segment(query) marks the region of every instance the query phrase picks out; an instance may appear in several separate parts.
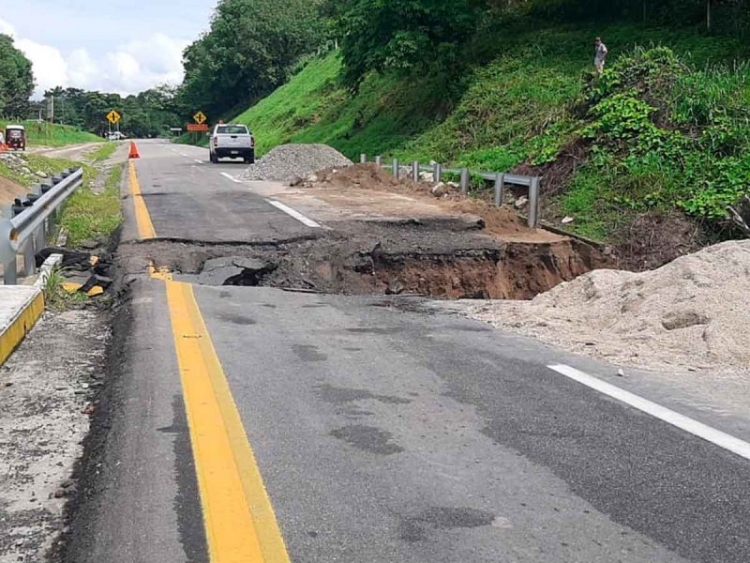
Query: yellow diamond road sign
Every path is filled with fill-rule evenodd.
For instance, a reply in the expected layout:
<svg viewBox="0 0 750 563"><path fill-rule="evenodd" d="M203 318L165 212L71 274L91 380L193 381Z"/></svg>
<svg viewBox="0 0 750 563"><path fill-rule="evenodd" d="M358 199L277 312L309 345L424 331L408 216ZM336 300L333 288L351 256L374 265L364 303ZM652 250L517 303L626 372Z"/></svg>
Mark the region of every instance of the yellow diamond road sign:
<svg viewBox="0 0 750 563"><path fill-rule="evenodd" d="M113 110L106 116L110 123L114 124L118 123L121 119L121 116L117 111Z"/></svg>
<svg viewBox="0 0 750 563"><path fill-rule="evenodd" d="M205 115L202 111L198 111L193 117L196 123L199 124L203 124L207 119Z"/></svg>

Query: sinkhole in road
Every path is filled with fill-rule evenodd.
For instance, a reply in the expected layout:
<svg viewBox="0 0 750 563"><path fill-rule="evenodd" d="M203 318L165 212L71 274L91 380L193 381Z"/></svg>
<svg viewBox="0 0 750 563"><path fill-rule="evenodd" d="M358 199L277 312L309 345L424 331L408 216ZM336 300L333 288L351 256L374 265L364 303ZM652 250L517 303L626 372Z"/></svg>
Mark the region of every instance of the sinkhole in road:
<svg viewBox="0 0 750 563"><path fill-rule="evenodd" d="M157 265L173 271L176 279L204 285L225 286L269 287L349 295L414 295L443 299L529 299L592 269L607 265L607 259L595 248L569 239L543 243L504 242L487 237L467 236L463 232L441 233L439 237L414 235L413 229L391 229L383 236L373 237L371 233L328 234L303 240L224 245L183 242L161 242L150 245L148 255Z"/></svg>

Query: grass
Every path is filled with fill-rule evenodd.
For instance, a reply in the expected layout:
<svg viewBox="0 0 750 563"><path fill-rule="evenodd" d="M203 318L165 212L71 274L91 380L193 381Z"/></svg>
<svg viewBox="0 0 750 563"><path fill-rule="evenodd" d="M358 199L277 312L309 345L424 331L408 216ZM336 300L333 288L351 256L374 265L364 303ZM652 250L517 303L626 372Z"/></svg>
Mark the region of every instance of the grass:
<svg viewBox="0 0 750 563"><path fill-rule="evenodd" d="M83 186L70 196L63 208L60 224L68 230L68 244L74 247L87 240L106 241L122 222L119 188L123 170L123 166L115 166L110 171L105 181L104 188L101 193L94 192L88 184Z"/></svg>
<svg viewBox="0 0 750 563"><path fill-rule="evenodd" d="M72 168L83 167L84 171L84 183L90 183L95 179L98 173L96 169L91 166L65 159L51 158L35 154L30 154L18 153L18 156L24 159L28 168L32 172L28 174L12 169L0 161L0 175L13 181L22 186L29 187L44 180L35 172L43 172L49 177L58 174L63 170L67 168Z"/></svg>
<svg viewBox="0 0 750 563"><path fill-rule="evenodd" d="M56 124L43 123L39 123L35 121L26 121L19 123L26 128L27 141L27 145L31 147L37 146L60 147L70 145L104 141L101 137L74 127ZM3 131L8 124L18 124L18 122L11 122L4 120L0 120L0 127Z"/></svg>
<svg viewBox="0 0 750 563"><path fill-rule="evenodd" d="M538 22L524 20L477 39L473 56L482 62L476 70L451 84L417 77L369 76L357 94L346 91L339 82L341 64L337 52L312 59L289 82L233 120L248 125L256 136L259 156L280 144L292 142L320 142L330 144L354 160L361 153L400 157L406 160L436 160L503 171L530 157L541 159L543 151L554 152L554 143L563 144L570 131L563 119L569 105L575 102L585 84L583 77L592 67L592 36L603 35L613 57L638 45L666 44L698 66L735 59L748 53L748 48L735 39L705 36L690 30L675 31L628 25L546 27ZM556 123L557 131L548 132L550 123ZM550 139L539 139L545 132Z"/></svg>
<svg viewBox="0 0 750 563"><path fill-rule="evenodd" d="M341 64L338 52L309 60L285 85L234 119L254 131L259 156L280 144L294 142L327 143L357 162L360 153L427 162L431 160L488 171L509 171L521 164L536 166L555 164L565 147L583 147L576 172L551 204L555 214L574 216L573 229L592 238L609 240L639 214L677 210L695 215L720 219L725 201L750 183L750 66L736 62L750 55L750 46L734 38L707 35L698 29L669 30L632 25L552 25L530 19L504 23L474 38L470 58L477 62L473 70L447 84L436 78L369 75L355 94L340 83ZM593 37L601 35L610 49L610 64L639 47L669 46L691 71L680 75L668 96L669 125L657 124L663 135L676 128L690 138L700 136L710 121L709 138L687 155L674 150L670 157L650 148L646 156L614 148L605 162L594 162L596 143L627 144L627 139L582 139L583 128L594 120L585 97L592 79ZM702 199L703 188L714 195Z"/></svg>
<svg viewBox="0 0 750 563"><path fill-rule="evenodd" d="M110 158L116 151L119 145L116 143L110 143L112 142L102 145L89 155L91 161L95 163L104 161Z"/></svg>
<svg viewBox="0 0 750 563"><path fill-rule="evenodd" d="M54 268L49 274L47 278L43 289L45 300L45 306L49 309L56 311L63 311L75 304L84 302L88 300L88 296L84 293L78 292L70 292L66 290L64 285L66 280L58 268Z"/></svg>

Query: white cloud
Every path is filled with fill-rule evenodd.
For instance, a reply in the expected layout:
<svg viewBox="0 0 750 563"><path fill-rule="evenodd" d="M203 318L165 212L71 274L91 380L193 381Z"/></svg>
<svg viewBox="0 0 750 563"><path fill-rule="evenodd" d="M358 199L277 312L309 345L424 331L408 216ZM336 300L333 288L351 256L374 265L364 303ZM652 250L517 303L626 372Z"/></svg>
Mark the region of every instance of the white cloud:
<svg viewBox="0 0 750 563"><path fill-rule="evenodd" d="M172 38L163 33L155 33L148 37L131 41L99 56L93 56L87 49L77 48L64 56L59 49L27 38L19 38L13 26L0 18L0 33L6 33L15 38L16 47L23 51L32 62L37 86L33 97L41 98L45 90L59 86L120 93L124 95L134 94L163 83L178 84L183 78L182 53L189 42Z"/></svg>
<svg viewBox="0 0 750 563"><path fill-rule="evenodd" d="M15 28L9 23L0 18L0 34L8 35L15 38L16 34Z"/></svg>

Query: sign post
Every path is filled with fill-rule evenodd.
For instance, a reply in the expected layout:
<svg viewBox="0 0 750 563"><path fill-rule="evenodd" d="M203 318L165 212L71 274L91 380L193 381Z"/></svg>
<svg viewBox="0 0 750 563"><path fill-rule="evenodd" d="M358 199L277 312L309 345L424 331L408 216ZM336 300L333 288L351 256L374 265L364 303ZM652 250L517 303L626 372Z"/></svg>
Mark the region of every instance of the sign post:
<svg viewBox="0 0 750 563"><path fill-rule="evenodd" d="M121 119L121 115L115 110L113 110L108 113L106 117L109 122L109 133L111 136L112 130L112 125L117 125L117 130L119 133L119 122Z"/></svg>
<svg viewBox="0 0 750 563"><path fill-rule="evenodd" d="M208 132L207 116L200 110L193 116L195 123L187 125L187 130L194 133L194 140L197 145L198 139L198 135L203 132Z"/></svg>

